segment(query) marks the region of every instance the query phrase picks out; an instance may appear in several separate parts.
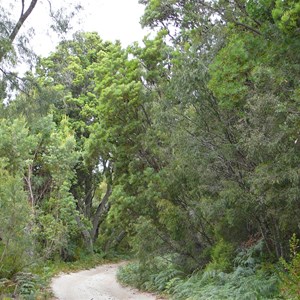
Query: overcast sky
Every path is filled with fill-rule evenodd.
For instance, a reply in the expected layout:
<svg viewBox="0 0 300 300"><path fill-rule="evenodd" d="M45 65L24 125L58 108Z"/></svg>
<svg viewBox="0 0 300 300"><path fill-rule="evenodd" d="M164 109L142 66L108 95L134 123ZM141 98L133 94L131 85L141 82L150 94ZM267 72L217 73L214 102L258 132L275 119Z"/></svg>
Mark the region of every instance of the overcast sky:
<svg viewBox="0 0 300 300"><path fill-rule="evenodd" d="M148 32L147 30L143 30L139 22L144 10L144 6L139 4L138 5L138 0L81 0L81 3L84 9L80 14L80 23L74 23L74 31L78 30L89 31L94 31L98 32L102 39L111 41L120 40L125 47L135 41L141 41L142 39ZM49 16L49 6L45 0L43 2L39 2L35 10L28 20L28 26L32 26L35 28L36 34L32 41L35 50L38 54L45 55L54 50L57 39L54 35L47 35L47 30L49 33ZM54 7L59 7L62 5L66 5L66 1L56 0L51 0Z"/></svg>

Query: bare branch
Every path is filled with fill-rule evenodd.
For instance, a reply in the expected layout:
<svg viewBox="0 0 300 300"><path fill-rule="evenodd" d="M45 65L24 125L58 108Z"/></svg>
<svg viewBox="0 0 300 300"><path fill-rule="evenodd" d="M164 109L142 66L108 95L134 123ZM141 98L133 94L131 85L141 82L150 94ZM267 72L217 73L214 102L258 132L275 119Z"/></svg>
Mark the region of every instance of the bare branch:
<svg viewBox="0 0 300 300"><path fill-rule="evenodd" d="M26 0L22 0L22 5L21 16L20 16L21 18L24 13L25 7L25 2L24 1Z"/></svg>

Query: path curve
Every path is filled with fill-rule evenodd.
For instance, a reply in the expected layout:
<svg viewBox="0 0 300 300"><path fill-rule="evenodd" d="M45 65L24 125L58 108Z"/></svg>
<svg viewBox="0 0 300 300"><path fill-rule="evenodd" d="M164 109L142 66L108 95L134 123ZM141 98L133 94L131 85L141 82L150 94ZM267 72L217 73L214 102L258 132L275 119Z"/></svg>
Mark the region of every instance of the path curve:
<svg viewBox="0 0 300 300"><path fill-rule="evenodd" d="M110 264L102 265L92 269L73 273L59 275L59 276L52 279L51 287L56 299L61 300L153 300L158 299L153 295L146 293L142 293L131 288L121 286L116 279L117 269L125 263L120 263L118 264Z"/></svg>

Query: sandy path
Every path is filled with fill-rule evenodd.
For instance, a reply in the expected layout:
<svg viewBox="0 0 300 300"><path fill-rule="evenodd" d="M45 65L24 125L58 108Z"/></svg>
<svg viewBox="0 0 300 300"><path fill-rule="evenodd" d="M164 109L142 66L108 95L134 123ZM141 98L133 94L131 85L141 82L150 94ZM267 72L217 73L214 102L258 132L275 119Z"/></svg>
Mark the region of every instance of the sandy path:
<svg viewBox="0 0 300 300"><path fill-rule="evenodd" d="M118 267L122 265L122 264L111 264L103 265L93 269L74 273L60 275L52 280L51 287L56 298L60 300L135 300L153 300L158 299L154 296L146 293L141 293L133 289L121 286L116 280L116 275Z"/></svg>

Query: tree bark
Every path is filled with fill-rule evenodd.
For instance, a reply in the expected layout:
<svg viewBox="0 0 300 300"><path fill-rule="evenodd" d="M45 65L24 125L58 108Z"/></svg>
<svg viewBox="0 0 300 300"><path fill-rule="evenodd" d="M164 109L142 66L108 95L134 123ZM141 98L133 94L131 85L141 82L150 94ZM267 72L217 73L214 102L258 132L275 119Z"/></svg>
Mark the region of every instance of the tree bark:
<svg viewBox="0 0 300 300"><path fill-rule="evenodd" d="M107 204L112 191L111 185L108 184L106 192L100 203L97 208L96 212L93 218L93 226L91 234L93 241L95 242L98 236L98 231L102 215L107 212L108 208Z"/></svg>
<svg viewBox="0 0 300 300"><path fill-rule="evenodd" d="M78 227L79 227L84 238L85 245L88 251L88 252L92 253L93 251L93 241L90 233L84 226L81 221L79 216L77 216L75 217Z"/></svg>

